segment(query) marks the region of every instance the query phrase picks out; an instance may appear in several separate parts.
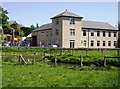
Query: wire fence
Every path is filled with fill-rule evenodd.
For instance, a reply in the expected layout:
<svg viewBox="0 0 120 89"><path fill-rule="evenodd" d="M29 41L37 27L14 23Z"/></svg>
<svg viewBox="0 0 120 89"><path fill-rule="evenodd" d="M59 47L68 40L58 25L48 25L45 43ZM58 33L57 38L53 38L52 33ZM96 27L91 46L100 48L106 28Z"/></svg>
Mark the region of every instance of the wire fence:
<svg viewBox="0 0 120 89"><path fill-rule="evenodd" d="M118 66L120 65L120 50L119 48L111 49L105 48L100 49L96 49L90 48L92 49L84 48L85 49L81 48L48 48L32 47L4 47L3 46L2 51L3 49L2 56L3 61L17 62L19 54L20 55L22 55L24 59L35 59L35 62L39 62L44 60L48 60L47 59L51 61L57 63L55 62L60 63L69 63L84 65L94 64L95 63L94 62L98 63L98 66L100 61L100 65L105 64L103 65L110 64L114 65L114 64ZM81 60L84 63L82 64L81 64ZM107 57L107 60L104 58ZM93 63L91 63L92 61Z"/></svg>

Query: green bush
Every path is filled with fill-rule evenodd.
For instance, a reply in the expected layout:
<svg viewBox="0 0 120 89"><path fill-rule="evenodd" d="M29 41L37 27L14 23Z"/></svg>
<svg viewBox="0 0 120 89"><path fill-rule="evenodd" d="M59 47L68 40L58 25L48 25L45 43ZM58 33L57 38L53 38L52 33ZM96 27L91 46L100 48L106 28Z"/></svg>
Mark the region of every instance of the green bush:
<svg viewBox="0 0 120 89"><path fill-rule="evenodd" d="M17 63L17 60L13 58L12 59L7 57L3 59L2 58L2 62L8 62L13 63Z"/></svg>
<svg viewBox="0 0 120 89"><path fill-rule="evenodd" d="M61 50L53 49L55 48L51 49L47 48L43 48L27 47L2 47L2 52L5 54L9 54L10 52L10 55L15 53L18 54L22 54L25 59L31 58L29 59L33 58L34 54L35 53L36 53L35 55L35 59L39 61L41 59L42 61L42 59L47 59L51 61L51 62L55 62L55 56L56 58L58 63L62 63L75 64L80 64L80 56L81 54L83 61L82 59L83 65L88 66L94 65L97 66L103 66L104 60L103 56L105 55L110 56L116 56L117 54L117 50L104 50L103 53L99 53L101 52L98 50L88 50L87 55L86 54L86 50L74 50L71 54L71 51L63 50L62 55L61 54ZM110 59L111 58L107 59L107 65L118 66L120 66L120 60L116 58L112 58ZM13 59L13 56L8 57L9 59L10 62L10 59ZM43 58L44 52L45 52L47 56L46 56ZM8 61L7 57L5 60L6 61Z"/></svg>
<svg viewBox="0 0 120 89"><path fill-rule="evenodd" d="M25 52L42 52L43 54L44 49L43 48L39 48L27 47L2 47L2 52L22 52L20 53Z"/></svg>

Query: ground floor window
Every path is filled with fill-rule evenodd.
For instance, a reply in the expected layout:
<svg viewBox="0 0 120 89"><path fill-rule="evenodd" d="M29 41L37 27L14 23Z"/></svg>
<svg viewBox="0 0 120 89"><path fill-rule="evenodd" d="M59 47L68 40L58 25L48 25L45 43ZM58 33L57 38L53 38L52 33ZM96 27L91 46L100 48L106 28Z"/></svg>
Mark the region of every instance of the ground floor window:
<svg viewBox="0 0 120 89"><path fill-rule="evenodd" d="M114 41L114 46L116 46L116 41Z"/></svg>
<svg viewBox="0 0 120 89"><path fill-rule="evenodd" d="M83 40L83 46L86 47L86 40Z"/></svg>
<svg viewBox="0 0 120 89"><path fill-rule="evenodd" d="M91 46L94 46L94 41L92 39L91 44Z"/></svg>
<svg viewBox="0 0 120 89"><path fill-rule="evenodd" d="M111 46L111 41L108 41L108 46Z"/></svg>
<svg viewBox="0 0 120 89"><path fill-rule="evenodd" d="M105 41L103 41L103 46L105 46Z"/></svg>
<svg viewBox="0 0 120 89"><path fill-rule="evenodd" d="M97 46L100 46L100 41L97 41Z"/></svg>
<svg viewBox="0 0 120 89"><path fill-rule="evenodd" d="M74 48L75 46L75 40L70 40L70 48Z"/></svg>

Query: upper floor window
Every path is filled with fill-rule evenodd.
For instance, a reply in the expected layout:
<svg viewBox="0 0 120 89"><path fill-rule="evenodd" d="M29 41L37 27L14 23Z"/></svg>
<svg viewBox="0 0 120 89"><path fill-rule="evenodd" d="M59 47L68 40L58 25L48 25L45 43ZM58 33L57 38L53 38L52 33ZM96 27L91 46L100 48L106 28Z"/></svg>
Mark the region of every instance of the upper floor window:
<svg viewBox="0 0 120 89"><path fill-rule="evenodd" d="M97 31L97 36L100 36L100 31Z"/></svg>
<svg viewBox="0 0 120 89"><path fill-rule="evenodd" d="M94 41L92 39L91 44L91 46L94 46Z"/></svg>
<svg viewBox="0 0 120 89"><path fill-rule="evenodd" d="M91 36L94 36L94 31L91 31Z"/></svg>
<svg viewBox="0 0 120 89"><path fill-rule="evenodd" d="M57 28L56 30L56 33L55 33L57 37L59 34L59 32Z"/></svg>
<svg viewBox="0 0 120 89"><path fill-rule="evenodd" d="M116 37L116 32L114 32L114 37Z"/></svg>
<svg viewBox="0 0 120 89"><path fill-rule="evenodd" d="M74 18L70 18L70 24L75 24L75 19Z"/></svg>
<svg viewBox="0 0 120 89"><path fill-rule="evenodd" d="M56 24L59 24L59 19L56 19Z"/></svg>
<svg viewBox="0 0 120 89"><path fill-rule="evenodd" d="M70 29L70 35L75 35L75 29Z"/></svg>
<svg viewBox="0 0 120 89"><path fill-rule="evenodd" d="M86 30L83 30L83 36L86 36Z"/></svg>
<svg viewBox="0 0 120 89"><path fill-rule="evenodd" d="M103 37L107 36L106 35L106 32L104 30L103 32Z"/></svg>
<svg viewBox="0 0 120 89"><path fill-rule="evenodd" d="M111 37L111 32L108 32L108 37Z"/></svg>

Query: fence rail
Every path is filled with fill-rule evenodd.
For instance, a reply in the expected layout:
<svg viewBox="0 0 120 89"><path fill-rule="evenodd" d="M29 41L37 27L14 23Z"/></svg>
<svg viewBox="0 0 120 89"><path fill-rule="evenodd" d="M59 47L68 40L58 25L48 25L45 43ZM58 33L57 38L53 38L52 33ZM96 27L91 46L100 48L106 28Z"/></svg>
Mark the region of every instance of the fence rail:
<svg viewBox="0 0 120 89"><path fill-rule="evenodd" d="M14 48L10 47L3 47L3 51L4 51L2 55L4 57L2 58L10 59L10 56L12 60L14 53L13 55L12 53L11 55L13 49L13 52L15 49L15 51L18 55L21 54L22 54L23 58L26 59L34 59L35 57L35 61L40 61L44 59L44 58L48 56L48 57L52 57L52 56L56 59L53 61L57 66L58 59L62 60L63 61L62 59L65 59L67 61L74 60L76 57L76 62L78 58L79 60L79 65L84 65L85 61L91 61L89 62L96 60L94 61L102 62L101 64L104 65L106 65L106 58L110 57L111 58L107 59L108 61L113 59L118 60L120 59L120 48L100 48L102 49L98 48L88 48L90 49L86 48L49 48L43 47L45 48L41 47L12 47ZM11 52L10 55L9 52L7 55L7 50L9 50ZM4 54L5 52L6 54ZM116 56L117 58L115 58ZM114 61L116 62L118 61ZM16 58L17 60L17 57ZM100 61L99 60L100 58ZM119 63L120 65L120 62Z"/></svg>
<svg viewBox="0 0 120 89"><path fill-rule="evenodd" d="M17 47L17 46L14 47L19 48L40 48L44 49L42 48L49 49L57 49L70 50L87 50L85 49L90 50L120 50L120 48L69 48L57 47L45 47L33 46L26 47L22 46Z"/></svg>

